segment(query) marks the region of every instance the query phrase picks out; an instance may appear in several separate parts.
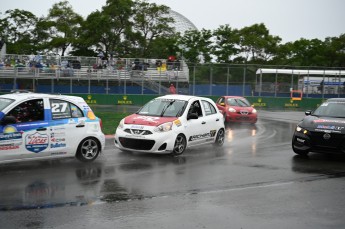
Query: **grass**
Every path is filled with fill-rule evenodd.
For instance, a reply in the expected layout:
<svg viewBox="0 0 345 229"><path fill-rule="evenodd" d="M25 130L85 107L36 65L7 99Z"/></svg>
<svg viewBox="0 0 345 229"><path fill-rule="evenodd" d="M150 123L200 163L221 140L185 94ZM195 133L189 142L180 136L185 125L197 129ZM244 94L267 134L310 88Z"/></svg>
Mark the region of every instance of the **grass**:
<svg viewBox="0 0 345 229"><path fill-rule="evenodd" d="M103 127L102 128L103 133L107 135L112 135L114 134L119 123L123 118L135 112L137 108L133 108L129 109L128 107L117 106L111 105L92 105L94 106L90 106L93 111L97 117L101 118L102 120Z"/></svg>
<svg viewBox="0 0 345 229"><path fill-rule="evenodd" d="M104 134L109 135L113 135L120 121L126 116L130 114L131 113L117 113L105 111L101 111L99 112L95 111L96 116L102 119L103 128L102 129Z"/></svg>

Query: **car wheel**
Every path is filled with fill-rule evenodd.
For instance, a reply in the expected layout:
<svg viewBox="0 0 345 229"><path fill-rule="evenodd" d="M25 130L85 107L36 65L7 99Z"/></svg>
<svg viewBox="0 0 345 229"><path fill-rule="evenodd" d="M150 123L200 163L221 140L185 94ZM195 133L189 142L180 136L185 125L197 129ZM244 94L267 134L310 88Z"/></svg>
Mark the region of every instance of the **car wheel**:
<svg viewBox="0 0 345 229"><path fill-rule="evenodd" d="M305 150L300 150L296 149L292 144L292 148L294 152L295 153L302 156L307 156L309 152Z"/></svg>
<svg viewBox="0 0 345 229"><path fill-rule="evenodd" d="M101 147L98 143L98 141L94 138L86 138L79 144L76 155L77 159L84 162L90 162L96 159L100 153Z"/></svg>
<svg viewBox="0 0 345 229"><path fill-rule="evenodd" d="M187 144L186 139L182 134L179 134L176 138L172 154L175 155L180 155L185 151L186 147Z"/></svg>
<svg viewBox="0 0 345 229"><path fill-rule="evenodd" d="M225 132L223 128L219 130L216 137L214 144L217 146L222 146L224 144L225 138Z"/></svg>

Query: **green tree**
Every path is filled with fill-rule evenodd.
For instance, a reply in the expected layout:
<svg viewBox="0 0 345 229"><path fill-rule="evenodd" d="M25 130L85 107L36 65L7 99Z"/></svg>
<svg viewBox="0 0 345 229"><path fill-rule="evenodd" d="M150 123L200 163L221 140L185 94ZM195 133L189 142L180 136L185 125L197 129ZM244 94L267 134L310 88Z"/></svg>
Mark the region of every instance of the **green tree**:
<svg viewBox="0 0 345 229"><path fill-rule="evenodd" d="M228 25L221 25L220 27L213 32L214 40L215 45L214 43L213 54L215 55L217 63L231 63L233 58L239 53L239 33L237 29L233 29Z"/></svg>
<svg viewBox="0 0 345 229"><path fill-rule="evenodd" d="M251 26L243 28L239 30L240 39L239 41L240 55L244 60L245 62L254 63L265 63L270 60L274 58L277 53L278 48L281 41L281 38L277 36L273 36L269 34L269 31L264 24L255 24Z"/></svg>
<svg viewBox="0 0 345 229"><path fill-rule="evenodd" d="M7 53L18 54L22 54L29 53L35 51L35 40L36 42L34 31L36 27L36 24L38 20L36 16L30 12L23 10L16 9L12 10L5 11L4 17L0 19L0 37L6 42L7 48Z"/></svg>
<svg viewBox="0 0 345 229"><path fill-rule="evenodd" d="M181 53L183 53L183 58L184 56L185 61L195 63L206 62L206 63L211 61L212 59L211 52L213 48L212 44L212 33L210 30L202 29L201 31L195 30L190 30L185 32L181 37L178 42L181 48Z"/></svg>
<svg viewBox="0 0 345 229"><path fill-rule="evenodd" d="M325 51L324 53L325 57L328 62L327 66L332 67L345 67L345 34L342 34L338 37L329 37L325 39Z"/></svg>
<svg viewBox="0 0 345 229"><path fill-rule="evenodd" d="M64 56L67 49L71 44L75 43L78 36L78 32L82 22L83 22L83 18L78 14L74 12L71 5L66 1L60 1L62 2L55 3L49 11L47 18L50 24L49 31L51 36L51 40L49 41L48 45L50 49L55 49L61 51L61 56Z"/></svg>
<svg viewBox="0 0 345 229"><path fill-rule="evenodd" d="M152 46L154 40L160 37L168 37L172 35L175 29L169 25L174 22L174 18L168 16L169 11L169 7L162 5L158 5L154 3L148 3L144 1L136 1L134 6L133 23L133 30L141 35L138 39L138 43L140 51L140 57L146 57L150 56L149 50Z"/></svg>

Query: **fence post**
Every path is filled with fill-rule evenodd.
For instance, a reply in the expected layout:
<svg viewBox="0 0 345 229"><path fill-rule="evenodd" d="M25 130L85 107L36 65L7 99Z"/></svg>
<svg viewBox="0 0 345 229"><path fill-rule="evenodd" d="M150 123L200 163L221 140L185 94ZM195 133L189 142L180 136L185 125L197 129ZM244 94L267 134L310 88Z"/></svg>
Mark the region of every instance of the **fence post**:
<svg viewBox="0 0 345 229"><path fill-rule="evenodd" d="M227 68L227 74L226 89L226 95L230 94L229 93L229 82L230 68L228 63Z"/></svg>
<svg viewBox="0 0 345 229"><path fill-rule="evenodd" d="M243 83L242 92L242 96L245 96L245 88L246 74L247 64L245 61L245 65L243 73Z"/></svg>

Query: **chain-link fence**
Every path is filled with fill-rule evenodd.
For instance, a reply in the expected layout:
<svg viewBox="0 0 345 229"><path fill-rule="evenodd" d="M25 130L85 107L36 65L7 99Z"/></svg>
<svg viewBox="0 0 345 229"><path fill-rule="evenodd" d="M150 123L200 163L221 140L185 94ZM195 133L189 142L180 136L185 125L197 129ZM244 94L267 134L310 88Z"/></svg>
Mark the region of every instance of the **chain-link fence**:
<svg viewBox="0 0 345 229"><path fill-rule="evenodd" d="M37 92L74 94L79 93L89 94L93 93L102 94L155 94L160 95L169 93L169 85L174 84L178 94L210 96L217 95L256 96L285 97L290 97L292 92L298 91L302 93L304 97L345 97L345 69L337 68L286 66L273 66L234 64L204 64L186 63L180 60L171 61L160 59L118 58L102 59L98 57L62 57L55 55L45 56L5 55L0 62L0 92L4 93L14 89L28 90Z"/></svg>

